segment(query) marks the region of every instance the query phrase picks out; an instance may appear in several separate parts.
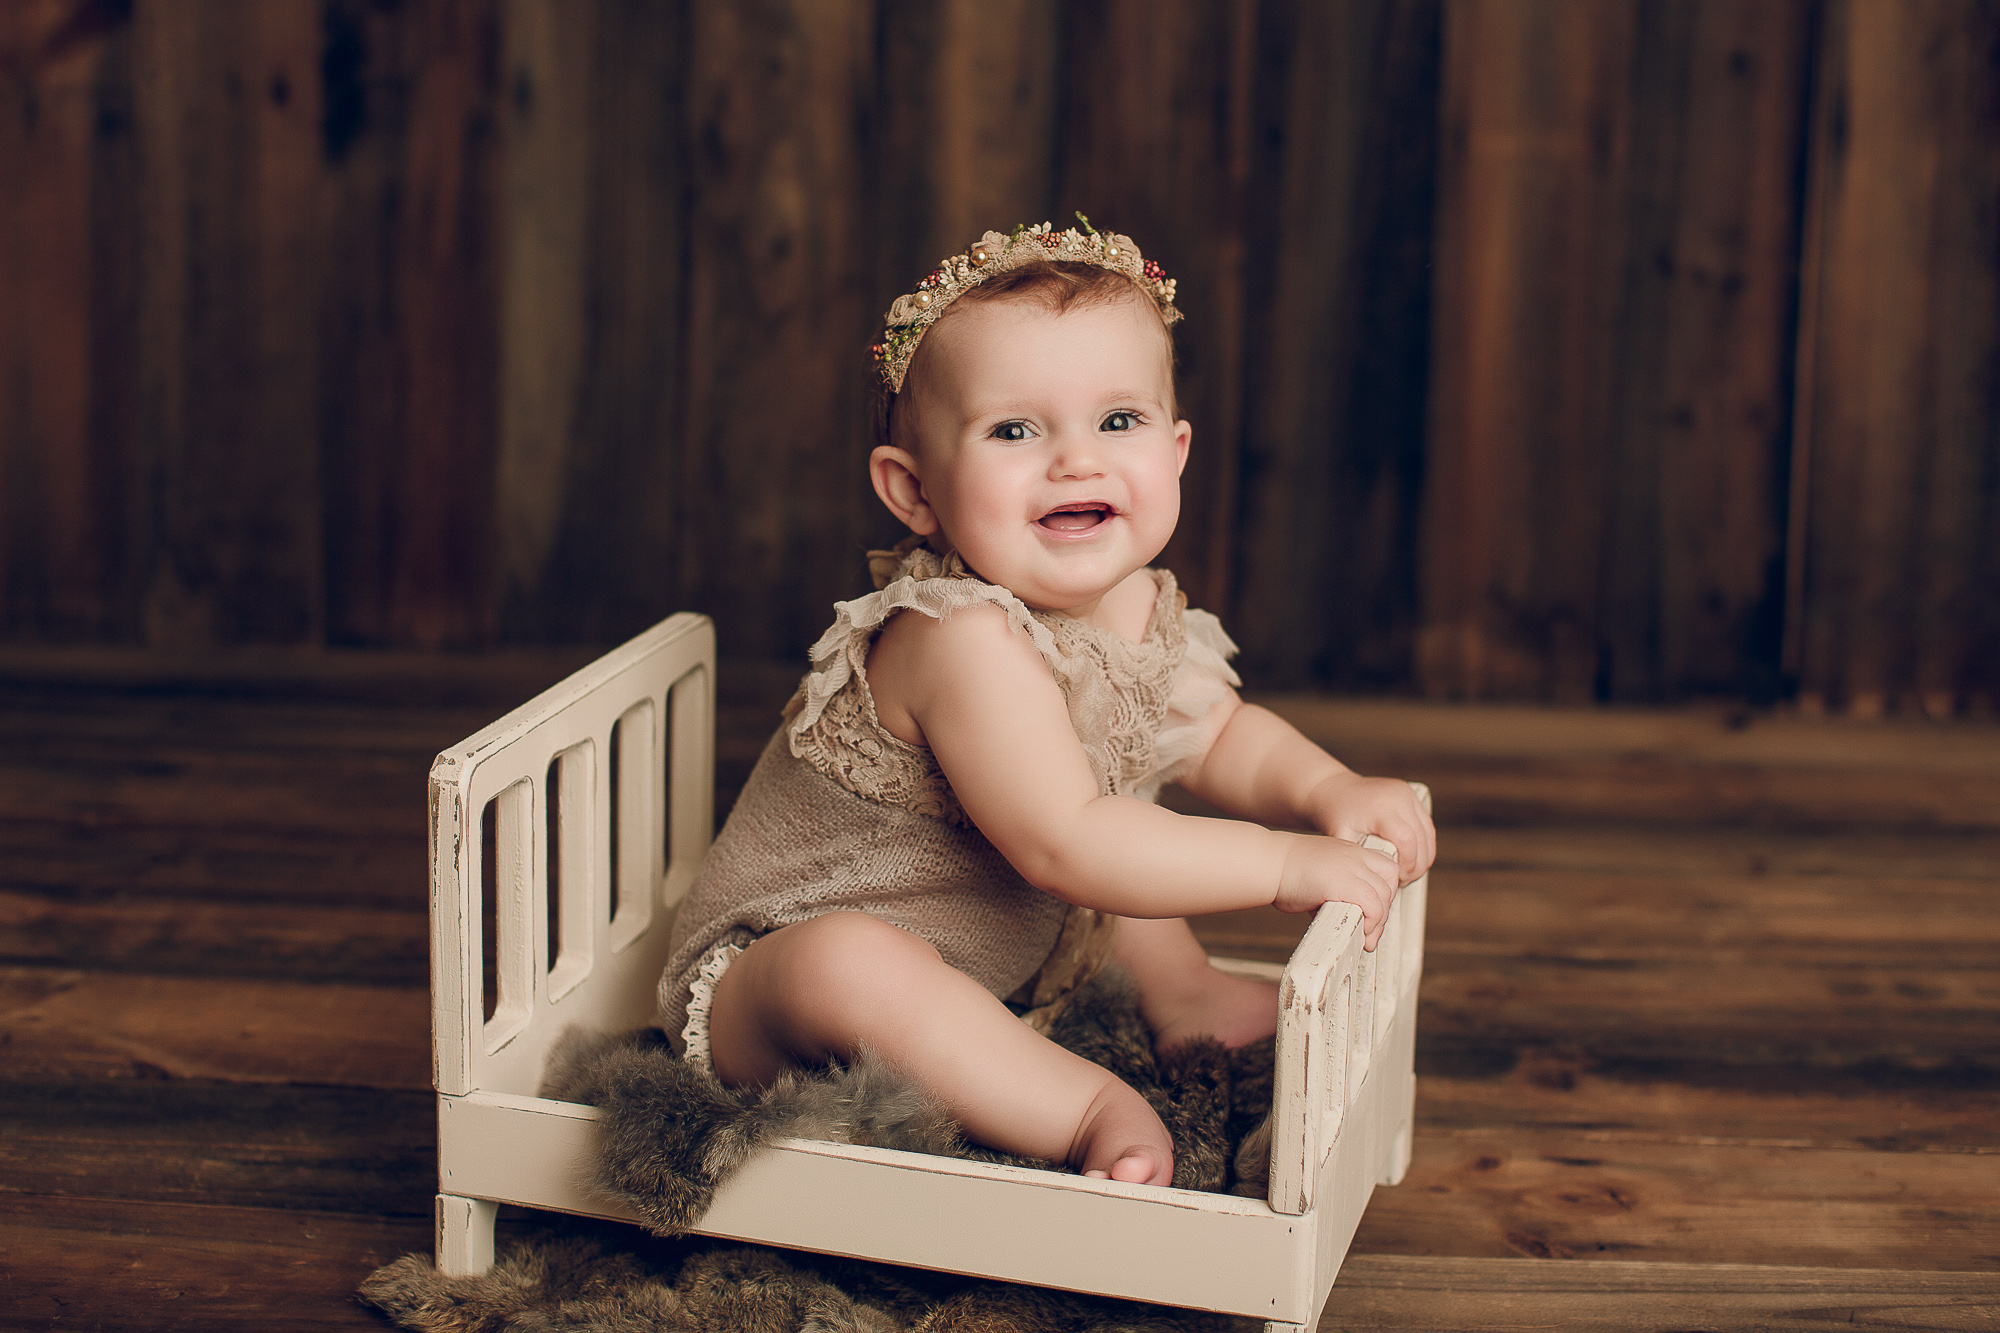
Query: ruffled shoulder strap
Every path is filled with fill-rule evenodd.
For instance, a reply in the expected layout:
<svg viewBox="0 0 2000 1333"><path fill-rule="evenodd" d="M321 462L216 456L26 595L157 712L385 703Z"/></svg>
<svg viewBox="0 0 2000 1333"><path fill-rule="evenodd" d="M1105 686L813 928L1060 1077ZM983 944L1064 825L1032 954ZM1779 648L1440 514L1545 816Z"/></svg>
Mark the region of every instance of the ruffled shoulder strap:
<svg viewBox="0 0 2000 1333"><path fill-rule="evenodd" d="M799 711L791 717L789 732L796 738L816 723L829 701L845 687L854 674L855 647L865 645L869 637L896 612L910 610L941 620L954 611L976 605L993 604L1005 610L1010 627L1024 633L1059 677L1067 664L1049 629L1012 592L961 572L949 571L945 560L924 547L907 542L894 553L903 556L884 585L867 596L835 603L835 620L809 652L813 667L801 685ZM870 552L872 562L886 553Z"/></svg>
<svg viewBox="0 0 2000 1333"><path fill-rule="evenodd" d="M1239 652L1239 647L1224 630L1219 619L1208 611L1184 607L1182 613L1187 642L1187 663L1191 667L1220 679L1233 687L1240 687L1242 681L1226 660Z"/></svg>

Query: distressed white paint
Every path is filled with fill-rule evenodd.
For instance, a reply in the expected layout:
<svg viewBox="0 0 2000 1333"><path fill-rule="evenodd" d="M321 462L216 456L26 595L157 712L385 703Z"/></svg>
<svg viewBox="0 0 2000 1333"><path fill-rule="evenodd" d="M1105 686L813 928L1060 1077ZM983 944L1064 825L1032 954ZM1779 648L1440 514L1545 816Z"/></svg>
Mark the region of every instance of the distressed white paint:
<svg viewBox="0 0 2000 1333"><path fill-rule="evenodd" d="M653 1020L653 989L666 960L672 906L686 892L706 851L712 826L714 629L702 616L678 615L653 628L438 757L431 772L434 1076L440 1094L495 1091L528 1095L536 1091L548 1049L566 1026L606 1031L640 1028ZM488 1023L481 995L481 821L486 804L497 799L500 1009ZM557 759L560 907L563 951L552 974L548 968L548 792L551 764ZM672 714L672 799L664 779L665 721ZM620 747L617 791L610 782L614 727ZM620 904L615 924L610 909L613 871L618 875ZM618 810L616 867L612 855L611 810Z"/></svg>
<svg viewBox="0 0 2000 1333"><path fill-rule="evenodd" d="M566 1025L617 1031L648 1023L673 911L707 846L711 817L713 634L705 619L677 615L438 758L432 777L434 970L440 1162L437 1262L449 1274L481 1272L492 1263L492 1207L498 1201L629 1221L631 1214L585 1187L597 1111L533 1096L549 1046ZM1257 1317L1290 1333L1315 1323L1375 1184L1399 1181L1410 1153L1416 989L1421 971L1425 881L1400 893L1377 951L1362 951L1359 911L1338 903L1322 908L1287 966L1218 959L1227 970L1279 980L1281 1001L1272 1180L1266 1201L1160 1188L869 1148L790 1140L757 1155L722 1188L696 1230L704 1234ZM486 801L500 798L502 968L512 968L501 1014L485 1024L480 993L480 817ZM558 757L562 952L547 970L547 789L551 761ZM612 810L616 809L620 911L611 917ZM619 791L610 791L612 728L620 728ZM671 789L652 757L665 753L671 713Z"/></svg>
<svg viewBox="0 0 2000 1333"><path fill-rule="evenodd" d="M435 1252L439 1269L448 1275L468 1275L482 1273L490 1269L494 1261L494 1230L497 1208L497 1201L441 1194L435 1195Z"/></svg>

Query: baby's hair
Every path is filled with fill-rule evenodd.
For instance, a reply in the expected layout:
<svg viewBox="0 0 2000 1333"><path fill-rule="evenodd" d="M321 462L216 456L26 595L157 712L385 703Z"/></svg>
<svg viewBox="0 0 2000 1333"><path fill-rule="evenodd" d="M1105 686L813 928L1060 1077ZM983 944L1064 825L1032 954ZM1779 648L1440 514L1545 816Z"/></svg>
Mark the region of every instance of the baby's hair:
<svg viewBox="0 0 2000 1333"><path fill-rule="evenodd" d="M1010 298L1036 301L1054 314L1063 314L1074 308L1087 308L1135 295L1151 300L1137 285L1118 271L1076 261L1053 261L1025 265L968 289L958 298L960 302L987 303Z"/></svg>
<svg viewBox="0 0 2000 1333"><path fill-rule="evenodd" d="M964 291L954 305L991 303L1010 300L1034 304L1056 315L1108 304L1134 296L1152 308L1154 297L1120 271L1072 260L1029 263ZM901 392L893 391L877 379L872 415L873 445L891 444L895 403L910 388L907 378ZM1170 327L1162 325L1169 352L1169 395L1178 387L1173 382L1178 360Z"/></svg>

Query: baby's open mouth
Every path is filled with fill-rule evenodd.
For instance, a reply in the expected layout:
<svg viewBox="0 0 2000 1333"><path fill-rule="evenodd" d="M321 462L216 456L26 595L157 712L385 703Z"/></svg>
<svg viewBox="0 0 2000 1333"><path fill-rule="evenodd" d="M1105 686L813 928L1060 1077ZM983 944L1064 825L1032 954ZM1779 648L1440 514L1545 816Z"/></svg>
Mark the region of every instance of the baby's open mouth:
<svg viewBox="0 0 2000 1333"><path fill-rule="evenodd" d="M1115 514L1111 506L1102 502L1081 502L1056 507L1037 520L1042 527L1059 532L1078 532L1090 530L1108 521Z"/></svg>

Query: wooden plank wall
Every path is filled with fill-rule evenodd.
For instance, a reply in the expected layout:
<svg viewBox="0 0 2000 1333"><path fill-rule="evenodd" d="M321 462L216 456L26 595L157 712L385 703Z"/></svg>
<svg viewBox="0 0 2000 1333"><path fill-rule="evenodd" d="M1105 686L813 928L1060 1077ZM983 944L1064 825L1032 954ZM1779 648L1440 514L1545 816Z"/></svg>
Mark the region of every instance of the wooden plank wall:
<svg viewBox="0 0 2000 1333"><path fill-rule="evenodd" d="M1560 700L1730 696L1860 712L1989 710L2000 678L2000 331L1995 318L2000 226L2000 12L1990 0L1621 0L1578 8L1555 0L1093 0L748 0L705 6L626 0L26 0L0 8L0 641L197 649L250 645L449 647L610 642L677 608L715 613L731 657L794 659L837 599L864 587L863 550L896 534L865 487L866 344L879 310L917 274L985 226L1083 212L1133 233L1183 284L1183 402L1197 430L1185 518L1168 557L1199 600L1225 613L1261 683Z"/></svg>
<svg viewBox="0 0 2000 1333"><path fill-rule="evenodd" d="M1640 698L1720 690L1770 698L1775 689L1803 100L1810 55L1810 5L1801 0L1637 6L1461 1L1448 10L1426 575L1421 673L1431 693L1477 697Z"/></svg>
<svg viewBox="0 0 2000 1333"><path fill-rule="evenodd" d="M1809 710L1830 702L1869 717L1896 705L1948 716L1973 695L1987 702L2000 694L2000 307L2000 4L1941 1L1891 6L1848 0L1829 8L1812 140L1814 228L1808 239L1805 308L1811 316L1801 333L1800 435L1792 482L1793 503L1807 518L1794 529L1794 616L1789 645Z"/></svg>
<svg viewBox="0 0 2000 1333"><path fill-rule="evenodd" d="M252 643L476 644L491 641L499 308L499 15L486 0L442 0L397 10L353 0L217 0L195 4L71 3L1 8L5 109L0 126L0 516L0 622L8 639L128 643L173 650Z"/></svg>
<svg viewBox="0 0 2000 1333"><path fill-rule="evenodd" d="M1716 692L1765 701L1793 689L1807 710L1991 711L1999 636L2000 344L1995 321L2000 240L2000 9L1979 0L1771 0L1569 6L1554 0L1446 4L1430 436L1418 673L1428 693L1451 697L1657 699Z"/></svg>

